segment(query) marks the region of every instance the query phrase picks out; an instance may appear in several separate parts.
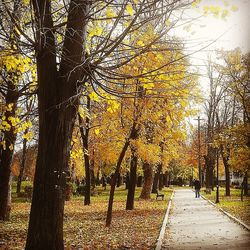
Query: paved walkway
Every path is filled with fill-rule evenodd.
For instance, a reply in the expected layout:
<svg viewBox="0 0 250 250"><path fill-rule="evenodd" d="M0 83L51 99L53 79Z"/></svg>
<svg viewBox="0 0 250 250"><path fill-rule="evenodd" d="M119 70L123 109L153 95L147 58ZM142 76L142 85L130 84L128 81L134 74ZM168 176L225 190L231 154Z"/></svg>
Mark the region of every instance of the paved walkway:
<svg viewBox="0 0 250 250"><path fill-rule="evenodd" d="M201 198L194 198L194 194L192 190L188 189L175 190L175 194L172 203L171 211L163 242L162 249L169 250L183 249L187 250L204 249L225 249L230 250L234 249L241 250L250 249L250 232L245 229L233 221L205 200Z"/></svg>

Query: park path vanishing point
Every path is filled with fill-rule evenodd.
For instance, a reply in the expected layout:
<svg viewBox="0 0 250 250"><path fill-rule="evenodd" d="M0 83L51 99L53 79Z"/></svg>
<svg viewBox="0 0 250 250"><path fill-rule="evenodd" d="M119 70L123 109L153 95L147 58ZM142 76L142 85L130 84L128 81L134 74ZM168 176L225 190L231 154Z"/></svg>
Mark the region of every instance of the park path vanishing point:
<svg viewBox="0 0 250 250"><path fill-rule="evenodd" d="M194 192L189 189L177 189L173 198L171 210L161 249L164 250L175 250L183 249L187 250L204 249L225 249L230 250L234 249L241 250L250 249L250 232L224 214L204 199L200 198L195 198Z"/></svg>

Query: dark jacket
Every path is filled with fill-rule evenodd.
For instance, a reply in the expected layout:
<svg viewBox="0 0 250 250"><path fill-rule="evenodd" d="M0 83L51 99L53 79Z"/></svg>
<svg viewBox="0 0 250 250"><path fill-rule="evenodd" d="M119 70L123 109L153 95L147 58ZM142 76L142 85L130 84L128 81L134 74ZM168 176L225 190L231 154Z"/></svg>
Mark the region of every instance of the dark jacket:
<svg viewBox="0 0 250 250"><path fill-rule="evenodd" d="M195 180L194 183L194 187L196 190L201 188L201 185L199 180Z"/></svg>

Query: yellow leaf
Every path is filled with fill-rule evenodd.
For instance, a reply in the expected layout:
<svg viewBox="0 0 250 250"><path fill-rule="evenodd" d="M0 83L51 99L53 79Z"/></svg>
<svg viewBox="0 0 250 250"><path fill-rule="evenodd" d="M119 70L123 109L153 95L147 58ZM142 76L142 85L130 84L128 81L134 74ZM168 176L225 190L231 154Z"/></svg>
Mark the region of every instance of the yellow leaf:
<svg viewBox="0 0 250 250"><path fill-rule="evenodd" d="M100 131L100 129L95 129L95 134L98 135L99 135Z"/></svg>
<svg viewBox="0 0 250 250"><path fill-rule="evenodd" d="M166 116L166 122L169 123L171 122L171 118L168 116Z"/></svg>
<svg viewBox="0 0 250 250"><path fill-rule="evenodd" d="M141 46L145 46L144 45L143 41L139 40L137 43L137 45Z"/></svg>
<svg viewBox="0 0 250 250"><path fill-rule="evenodd" d="M129 15L132 16L133 16L134 12L133 8L131 4L127 4L126 6L126 10Z"/></svg>
<svg viewBox="0 0 250 250"><path fill-rule="evenodd" d="M235 12L236 11L238 11L238 7L234 5L231 7L231 10Z"/></svg>
<svg viewBox="0 0 250 250"><path fill-rule="evenodd" d="M112 18L116 16L116 15L113 10L109 7L108 7L106 11L106 17L108 18Z"/></svg>
<svg viewBox="0 0 250 250"><path fill-rule="evenodd" d="M165 23L165 24L167 27L170 26L171 23L170 20L166 20Z"/></svg>
<svg viewBox="0 0 250 250"><path fill-rule="evenodd" d="M2 146L5 151L6 149L6 142L5 141L1 141L0 143Z"/></svg>
<svg viewBox="0 0 250 250"><path fill-rule="evenodd" d="M89 95L89 98L94 101L98 102L99 100L98 96L95 92L91 92Z"/></svg>
<svg viewBox="0 0 250 250"><path fill-rule="evenodd" d="M99 36L102 34L103 30L102 28L97 26L96 29L96 35Z"/></svg>

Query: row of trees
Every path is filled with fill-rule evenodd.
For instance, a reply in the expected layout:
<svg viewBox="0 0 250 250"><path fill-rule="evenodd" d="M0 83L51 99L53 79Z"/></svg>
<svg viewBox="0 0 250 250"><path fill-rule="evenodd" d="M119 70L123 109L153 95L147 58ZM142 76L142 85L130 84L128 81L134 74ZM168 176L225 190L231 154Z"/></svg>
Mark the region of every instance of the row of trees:
<svg viewBox="0 0 250 250"><path fill-rule="evenodd" d="M243 184L246 196L248 191L248 173L250 164L249 153L249 133L250 129L249 118L249 109L250 105L249 92L249 78L250 60L249 53L243 55L239 48L232 51L219 51L213 63L211 59L208 60L207 71L207 76L209 83L209 94L206 100L204 117L201 128L201 153L203 160L206 186L207 190L213 188L214 184L214 175L216 162L216 158L219 157L224 168L226 191L225 195L230 196L230 173L237 172L244 176ZM194 150L198 148L197 137L199 136L195 134L193 141ZM193 152L198 155L197 149Z"/></svg>

